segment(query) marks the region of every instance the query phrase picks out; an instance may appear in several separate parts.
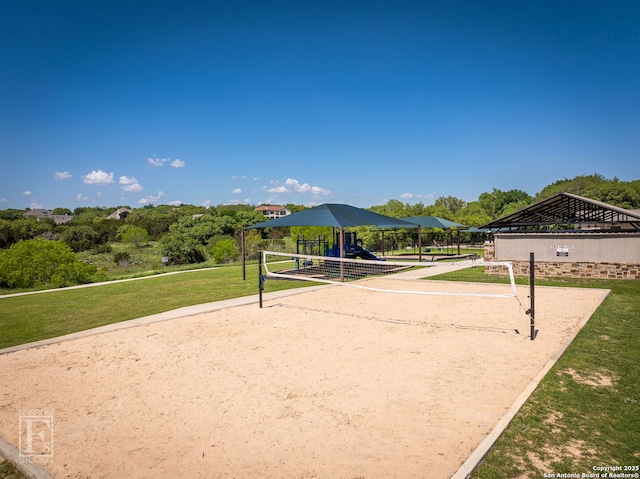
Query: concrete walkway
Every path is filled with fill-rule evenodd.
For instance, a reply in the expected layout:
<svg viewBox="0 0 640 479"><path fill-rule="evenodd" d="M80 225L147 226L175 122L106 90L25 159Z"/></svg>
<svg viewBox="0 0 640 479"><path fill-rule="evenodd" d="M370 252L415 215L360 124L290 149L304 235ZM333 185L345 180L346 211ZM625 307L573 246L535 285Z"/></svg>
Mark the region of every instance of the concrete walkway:
<svg viewBox="0 0 640 479"><path fill-rule="evenodd" d="M184 307L156 314L130 320L110 324L70 334L0 349L0 354L6 354L21 350L35 348L51 344L60 343L98 334L136 327L153 323L171 320L234 307L255 304L257 309L259 300L258 295L251 295L242 297ZM329 287L325 285L302 288L298 288L263 294L263 300L265 301L307 292L320 288Z"/></svg>

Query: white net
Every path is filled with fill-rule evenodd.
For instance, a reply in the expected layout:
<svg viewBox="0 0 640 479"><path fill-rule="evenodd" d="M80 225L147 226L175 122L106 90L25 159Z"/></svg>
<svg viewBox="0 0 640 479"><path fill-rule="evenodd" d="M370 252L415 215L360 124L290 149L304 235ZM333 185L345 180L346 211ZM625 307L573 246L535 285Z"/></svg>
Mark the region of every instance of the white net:
<svg viewBox="0 0 640 479"><path fill-rule="evenodd" d="M517 297L512 265L508 262L488 262L473 260L454 262L418 262L367 260L306 255L264 251L262 264L267 278L280 278L346 285L370 290L409 294L453 295L465 296ZM500 284L490 283L439 281L428 278L444 273L474 266L491 266L504 269L505 275L509 278L509 282Z"/></svg>

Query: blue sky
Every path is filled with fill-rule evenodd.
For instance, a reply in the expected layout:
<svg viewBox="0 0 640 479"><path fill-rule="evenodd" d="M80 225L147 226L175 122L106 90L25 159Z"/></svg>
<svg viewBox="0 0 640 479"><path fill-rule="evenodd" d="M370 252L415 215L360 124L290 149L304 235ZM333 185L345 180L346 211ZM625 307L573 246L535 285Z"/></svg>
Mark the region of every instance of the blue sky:
<svg viewBox="0 0 640 479"><path fill-rule="evenodd" d="M4 0L0 5L0 209L165 204L293 203L298 204L345 203L366 208L394 199L407 203L431 204L439 196L453 196L472 202L484 191L520 189L532 195L556 180L595 173L625 181L640 179L640 1L609 1L475 1L201 1Z"/></svg>

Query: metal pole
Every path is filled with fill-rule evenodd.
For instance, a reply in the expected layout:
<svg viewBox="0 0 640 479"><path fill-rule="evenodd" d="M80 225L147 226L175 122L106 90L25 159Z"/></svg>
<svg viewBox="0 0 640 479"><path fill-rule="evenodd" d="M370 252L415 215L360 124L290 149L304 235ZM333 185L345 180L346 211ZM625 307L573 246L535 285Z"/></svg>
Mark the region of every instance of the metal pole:
<svg viewBox="0 0 640 479"><path fill-rule="evenodd" d="M245 239L245 232L244 228L242 229L241 230L241 245L242 267L242 281L246 280L246 260Z"/></svg>
<svg viewBox="0 0 640 479"><path fill-rule="evenodd" d="M263 296L264 282L264 278L262 274L262 270L263 258L262 251L260 251L258 265L258 275L259 297L259 307L262 308L263 306Z"/></svg>
<svg viewBox="0 0 640 479"><path fill-rule="evenodd" d="M529 311L530 319L530 339L533 341L536 335L535 326L535 272L534 253L530 251L530 275L529 279L530 285L530 307Z"/></svg>

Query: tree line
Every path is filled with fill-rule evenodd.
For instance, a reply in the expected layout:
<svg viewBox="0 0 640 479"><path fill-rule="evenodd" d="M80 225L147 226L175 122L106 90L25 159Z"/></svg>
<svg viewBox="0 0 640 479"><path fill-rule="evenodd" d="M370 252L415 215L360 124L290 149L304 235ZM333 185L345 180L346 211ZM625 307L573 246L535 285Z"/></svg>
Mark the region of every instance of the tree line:
<svg viewBox="0 0 640 479"><path fill-rule="evenodd" d="M211 207L188 205L148 205L141 208L127 208L131 211L123 220L106 218L121 207L80 207L73 210L57 208L51 212L55 215L72 215L73 219L63 224L56 224L52 218L25 218L26 210L10 209L0 210L0 287L28 288L38 284L66 285L90 281L92 269L80 261L74 253L90 250L100 253L110 253L112 243L125 243L140 248L152 241L160 244L162 254L169 264L199 263L211 258L217 263L237 260L240 255L240 236L243 228L265 221L263 214L249 205L222 205ZM640 180L625 182L595 174L556 181L544 188L534 196L517 189L503 191L495 188L490 192L482 193L476 201L467 202L452 196L438 198L430 205L405 203L395 200L368 208L372 211L396 218L412 216L436 216L469 226L480 226L562 191L576 194L628 209L640 209ZM271 229L252 230L246 234L245 243L250 253L257 251L262 240L285 236L310 237L322 233L329 233L319 228ZM66 266L55 271L24 272L29 264L61 265L62 257ZM374 233L364 227L359 232L359 237L372 238ZM293 213L302 210L303 206L290 204L285 206ZM121 253L113 260L126 262L126 254Z"/></svg>

